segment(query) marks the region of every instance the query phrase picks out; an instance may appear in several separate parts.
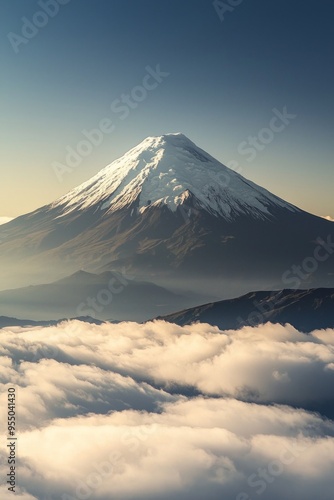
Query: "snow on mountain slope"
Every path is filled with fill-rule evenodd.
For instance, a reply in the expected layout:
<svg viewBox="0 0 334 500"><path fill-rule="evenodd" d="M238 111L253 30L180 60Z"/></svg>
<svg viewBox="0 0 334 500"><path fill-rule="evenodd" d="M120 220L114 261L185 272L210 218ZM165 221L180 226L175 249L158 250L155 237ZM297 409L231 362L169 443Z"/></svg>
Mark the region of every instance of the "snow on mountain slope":
<svg viewBox="0 0 334 500"><path fill-rule="evenodd" d="M53 203L50 208L61 207L64 215L75 210L93 207L104 212L118 210L138 200L140 212L146 211L147 206L165 204L174 212L192 193L200 207L215 216L220 216L230 221L240 214L248 214L255 218L270 218L273 205L293 212L300 210L229 169L197 146L181 133L147 138L120 158L111 163L92 178Z"/></svg>

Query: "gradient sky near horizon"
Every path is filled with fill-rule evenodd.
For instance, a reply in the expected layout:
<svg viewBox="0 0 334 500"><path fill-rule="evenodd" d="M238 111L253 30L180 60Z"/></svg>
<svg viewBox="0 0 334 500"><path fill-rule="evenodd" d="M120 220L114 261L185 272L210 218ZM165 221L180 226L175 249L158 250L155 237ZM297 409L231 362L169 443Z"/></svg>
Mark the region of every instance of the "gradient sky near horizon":
<svg viewBox="0 0 334 500"><path fill-rule="evenodd" d="M41 7L36 0L14 0L2 2L0 19L1 91L1 183L0 216L18 216L52 201L87 179L146 137L171 132L182 132L198 145L224 163L236 162L243 175L297 206L318 215L334 217L333 188L334 73L333 62L334 37L333 30L334 4L332 0L280 0L244 0L220 19L212 0L70 0L26 43L21 43L15 52L8 37L9 32L22 36L23 17L32 20ZM59 182L52 167L54 161L65 163L66 146L75 147L83 138L82 129L94 129L103 118L111 118L116 129L74 169ZM123 120L109 108L111 103L142 83L148 65L154 68L158 65L170 75ZM251 161L237 150L240 144L269 125L274 109L284 110L297 116Z"/></svg>

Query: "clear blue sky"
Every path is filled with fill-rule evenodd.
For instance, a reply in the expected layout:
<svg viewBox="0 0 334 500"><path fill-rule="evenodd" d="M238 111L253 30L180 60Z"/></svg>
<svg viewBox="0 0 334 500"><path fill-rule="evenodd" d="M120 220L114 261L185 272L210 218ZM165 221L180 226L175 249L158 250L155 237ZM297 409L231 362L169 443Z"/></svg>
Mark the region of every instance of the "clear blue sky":
<svg viewBox="0 0 334 500"><path fill-rule="evenodd" d="M1 185L0 216L16 216L50 202L85 180L146 137L171 132L181 132L224 163L237 162L243 175L300 207L319 215L334 215L333 192L334 71L333 64L334 42L333 30L334 4L332 0L244 0L221 20L211 0L69 0L53 18L46 14L46 24L29 39L7 38L10 32L22 36L23 17L44 24L45 16L35 16L42 9L36 0L6 0L1 4L1 41ZM82 130L95 128L104 117L112 120L115 128L77 167L58 180L52 166L55 161L65 163L66 146L76 147L83 138ZM111 103L142 83L148 65L154 68L159 64L162 72L169 73L123 121L110 107ZM296 117L263 148L252 161L238 150L239 145L269 125L275 108L282 111L284 107Z"/></svg>

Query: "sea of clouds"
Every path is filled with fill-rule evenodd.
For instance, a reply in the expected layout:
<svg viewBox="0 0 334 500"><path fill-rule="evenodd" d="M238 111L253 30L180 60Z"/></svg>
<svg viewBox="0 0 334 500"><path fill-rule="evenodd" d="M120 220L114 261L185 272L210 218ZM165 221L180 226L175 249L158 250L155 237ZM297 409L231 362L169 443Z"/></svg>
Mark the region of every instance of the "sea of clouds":
<svg viewBox="0 0 334 500"><path fill-rule="evenodd" d="M27 328L11 327L0 330L1 434L6 436L6 400L8 387L15 387L17 392L18 450L18 500L131 500L201 500L205 499L244 500L256 499L275 500L329 500L333 498L334 442L334 330L318 331L306 335L289 326L267 324L256 328L246 327L239 331L222 331L205 323L182 327L160 321L143 324L129 323L93 325L77 321L68 321L57 326ZM0 458L1 478L7 474L7 452L2 446ZM4 484L0 488L0 499L12 500L13 495Z"/></svg>

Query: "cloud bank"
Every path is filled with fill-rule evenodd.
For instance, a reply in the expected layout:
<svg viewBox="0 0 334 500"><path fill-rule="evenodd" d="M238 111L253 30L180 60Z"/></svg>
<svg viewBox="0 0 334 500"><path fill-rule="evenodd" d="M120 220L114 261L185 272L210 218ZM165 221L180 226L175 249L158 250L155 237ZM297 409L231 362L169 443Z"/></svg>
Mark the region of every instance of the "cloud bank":
<svg viewBox="0 0 334 500"><path fill-rule="evenodd" d="M330 417L333 410L334 354L334 330L316 331L309 335L296 331L293 327L267 324L256 328L246 327L239 331L226 331L204 324L181 327L160 321L142 325L131 323L92 325L71 320L55 327L7 328L0 331L2 399L6 397L7 388L15 385L17 392L19 436L19 497L23 500L124 499L209 499L247 500L255 498L309 500L317 496L324 500L332 498L334 455L334 424ZM6 452L1 450L1 474L6 475ZM1 404L1 432L5 434L5 404ZM3 485L0 489L1 499L13 498Z"/></svg>

